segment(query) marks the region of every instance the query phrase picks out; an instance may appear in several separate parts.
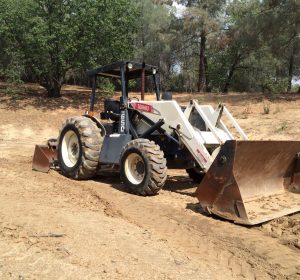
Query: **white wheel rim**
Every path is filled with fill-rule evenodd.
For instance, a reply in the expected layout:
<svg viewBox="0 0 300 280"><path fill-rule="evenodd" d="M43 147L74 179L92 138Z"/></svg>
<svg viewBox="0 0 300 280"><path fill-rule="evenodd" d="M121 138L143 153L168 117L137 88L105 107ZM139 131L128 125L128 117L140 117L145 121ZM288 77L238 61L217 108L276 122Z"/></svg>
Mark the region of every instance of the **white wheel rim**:
<svg viewBox="0 0 300 280"><path fill-rule="evenodd" d="M74 167L78 161L79 157L80 148L79 141L77 134L72 130L69 130L64 136L62 140L61 150L62 156L63 161L66 166L70 168Z"/></svg>
<svg viewBox="0 0 300 280"><path fill-rule="evenodd" d="M124 167L126 176L129 181L133 184L137 185L141 183L142 183L143 180L145 176L145 166L143 158L138 154L137 153L133 153L129 155L128 156L125 161Z"/></svg>

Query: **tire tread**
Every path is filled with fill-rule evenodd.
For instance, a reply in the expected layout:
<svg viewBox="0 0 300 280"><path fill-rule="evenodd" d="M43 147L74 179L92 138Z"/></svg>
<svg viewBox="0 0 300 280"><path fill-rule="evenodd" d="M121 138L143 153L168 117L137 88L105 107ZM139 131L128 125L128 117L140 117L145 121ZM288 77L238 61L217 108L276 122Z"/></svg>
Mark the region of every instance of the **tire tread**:
<svg viewBox="0 0 300 280"><path fill-rule="evenodd" d="M124 147L121 154L121 158L126 150L132 147L134 147L141 151L144 156L148 159L150 168L149 173L149 180L141 187L135 189L131 188L136 194L144 196L148 196L157 194L164 185L166 181L167 177L167 172L166 159L163 152L158 145L154 142L147 139L140 138L131 141ZM124 175L121 171L121 179L124 183Z"/></svg>
<svg viewBox="0 0 300 280"><path fill-rule="evenodd" d="M69 177L76 179L89 179L95 176L97 172L99 156L102 144L103 138L100 130L94 122L90 119L86 117L82 116L78 116L74 117L71 117L65 120L60 131L60 136L62 131L66 125L72 125L76 127L79 132L82 152L81 162L78 167L76 171L68 173L61 167L63 174Z"/></svg>

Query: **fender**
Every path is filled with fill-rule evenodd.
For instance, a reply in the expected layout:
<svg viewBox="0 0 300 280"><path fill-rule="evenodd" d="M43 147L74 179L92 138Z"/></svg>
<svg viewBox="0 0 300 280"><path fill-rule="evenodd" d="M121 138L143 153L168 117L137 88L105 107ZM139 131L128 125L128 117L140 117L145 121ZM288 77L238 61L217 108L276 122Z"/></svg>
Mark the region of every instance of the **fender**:
<svg viewBox="0 0 300 280"><path fill-rule="evenodd" d="M94 116L87 114L83 114L85 115L81 115L88 118L92 120L97 126L101 131L101 136L103 136L103 138L106 134L106 132L105 128L98 118L97 118Z"/></svg>

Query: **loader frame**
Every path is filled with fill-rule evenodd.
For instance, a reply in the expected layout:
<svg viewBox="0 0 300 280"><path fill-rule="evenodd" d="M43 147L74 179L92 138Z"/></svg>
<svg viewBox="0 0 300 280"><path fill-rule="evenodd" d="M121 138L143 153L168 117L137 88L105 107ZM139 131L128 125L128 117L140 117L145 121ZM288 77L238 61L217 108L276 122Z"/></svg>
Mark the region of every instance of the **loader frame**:
<svg viewBox="0 0 300 280"><path fill-rule="evenodd" d="M225 106L221 103L215 110L212 106L199 104L196 100L191 100L185 108L170 98L171 93L160 95L158 71L156 66L130 61L121 61L86 72L93 82L89 110L82 116L67 119L58 141L48 141L47 145L37 145L33 162L33 169L45 172L58 164L64 175L78 179L80 175L85 178L98 172L116 170L120 172L122 181L136 193L142 195L152 195L157 193L163 186L167 177L167 168L186 169L190 177L200 183L195 194L204 210L238 223L253 225L300 210L300 162L299 164L300 141L251 141ZM105 99L104 104L104 111L100 113L101 122L94 112L96 97L97 77L109 77L121 80L121 96L119 100ZM65 136L71 132L77 140L69 145L65 155L71 152L73 143L81 148L81 152L73 166L72 174L65 170L61 158ZM129 80L141 78L141 97L131 99L128 94ZM156 101L145 101L145 80L146 76L151 76L154 83ZM145 174L142 180L136 179L129 182L126 172L132 164L129 176ZM90 137L83 147L78 138ZM78 127L82 128L86 132L79 132ZM84 171L77 169L79 165ZM135 159L128 163L130 158ZM82 152L88 148L88 152Z"/></svg>
<svg viewBox="0 0 300 280"><path fill-rule="evenodd" d="M115 78L121 80L121 96L116 108L117 110L111 114L107 112L102 113L101 118L106 119L113 115L118 119L118 128L116 132L111 134L106 131L106 135L104 140L102 152L101 151L99 161L103 164L119 164L119 157L121 150L127 143L133 139L139 138L135 130L130 121L129 115L130 105L130 100L128 94L129 80L141 78L141 100L144 100L145 94L145 78L148 76L152 76L155 92L157 102L160 98L160 93L157 67L143 63L140 63L132 61L120 61L112 64L87 71L87 75L92 79L92 89L90 101L90 108L89 115L93 115L96 96L97 77ZM151 123L151 129L143 135L144 137L159 129L163 122L157 123L152 123L151 120L147 120L150 125ZM170 138L172 138L168 135L166 136ZM106 101L108 104L109 100Z"/></svg>
<svg viewBox="0 0 300 280"><path fill-rule="evenodd" d="M159 75L157 67L143 63L128 61L121 61L102 67L87 71L87 75L91 77L92 83L92 89L90 103L90 110L89 114L93 114L96 97L96 93L97 77L107 77L120 79L121 83L121 94L120 101L116 104L118 108L113 114L117 117L118 130L111 133L107 130L99 160L100 164L118 164L121 150L129 141L139 138L148 138L153 140L161 146L168 160L168 168L189 168L199 166L203 172L207 172L213 161L215 156L206 148L206 145L217 146L224 144L226 140L232 140L234 137L221 119L222 117L226 117L244 141L249 139L225 106L220 104L216 111L210 105L199 105L196 100L191 100L188 105L184 110L174 101L168 100L161 104L161 99L159 85ZM141 78L141 101L130 100L128 93L128 86L129 80ZM155 91L156 101L144 101L145 85L145 78L152 75ZM196 131L187 120L192 114L199 114L204 122L206 132ZM132 119L134 115L138 115L138 117L148 125L148 129L141 134L137 133L136 129L130 120ZM166 137L173 150L167 149L160 140L161 135ZM161 111L170 112L179 116L175 123L171 121L172 116L168 117L168 113L162 114ZM104 113L101 116L102 120L107 118ZM186 147L188 151L184 151L181 147ZM164 107L157 110L159 106ZM225 137L222 131L225 131Z"/></svg>

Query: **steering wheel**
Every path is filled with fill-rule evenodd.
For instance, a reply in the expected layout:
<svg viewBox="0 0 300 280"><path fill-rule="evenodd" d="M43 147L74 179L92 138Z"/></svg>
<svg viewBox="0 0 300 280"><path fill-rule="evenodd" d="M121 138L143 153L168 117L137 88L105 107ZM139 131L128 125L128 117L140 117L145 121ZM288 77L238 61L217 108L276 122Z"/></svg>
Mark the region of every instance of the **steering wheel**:
<svg viewBox="0 0 300 280"><path fill-rule="evenodd" d="M129 102L133 101L134 100L139 101L139 98L135 96L130 98L129 97Z"/></svg>

